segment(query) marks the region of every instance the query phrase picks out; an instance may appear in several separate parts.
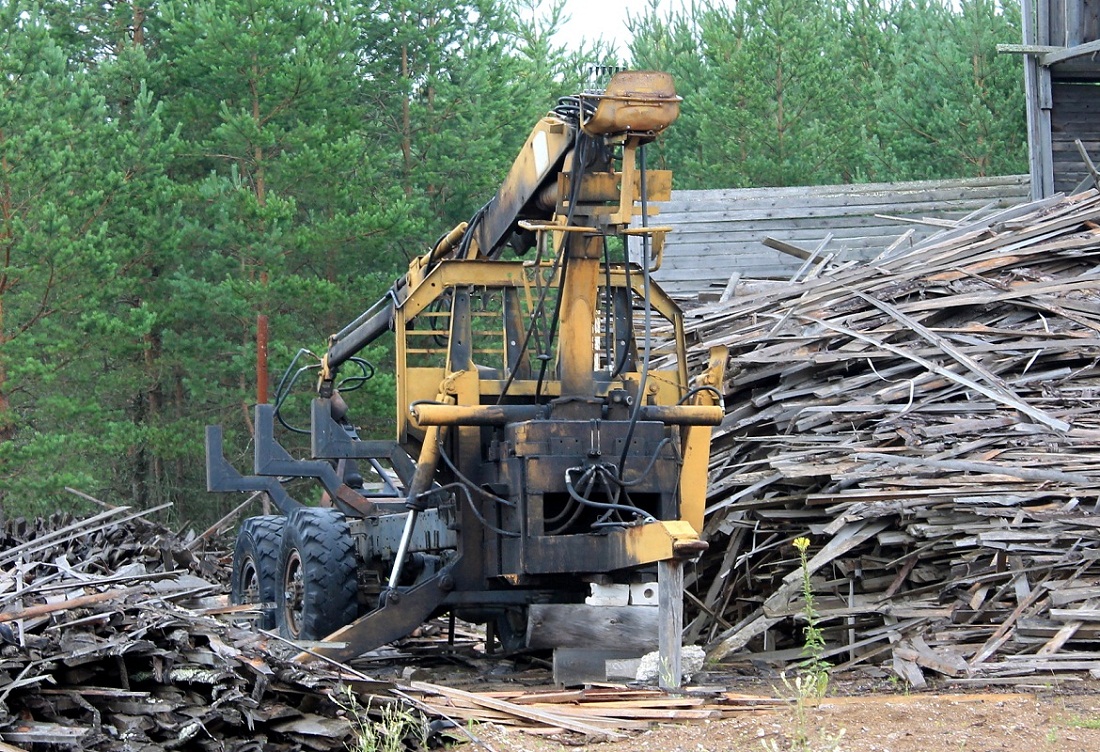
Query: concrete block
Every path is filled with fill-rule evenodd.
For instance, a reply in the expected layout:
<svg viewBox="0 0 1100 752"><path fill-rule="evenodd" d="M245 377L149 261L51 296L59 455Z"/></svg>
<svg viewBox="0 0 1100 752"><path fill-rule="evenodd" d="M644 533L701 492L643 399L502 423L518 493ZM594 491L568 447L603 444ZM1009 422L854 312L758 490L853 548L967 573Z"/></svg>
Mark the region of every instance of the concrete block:
<svg viewBox="0 0 1100 752"><path fill-rule="evenodd" d="M575 648L557 648L553 654L553 678L556 685L563 686L574 686L608 681L607 665L611 661L620 661L628 659L639 659L639 651L603 649Z"/></svg>
<svg viewBox="0 0 1100 752"><path fill-rule="evenodd" d="M607 680L611 682L635 682L642 659L639 657L630 658L608 659L605 664Z"/></svg>
<svg viewBox="0 0 1100 752"><path fill-rule="evenodd" d="M585 605L598 606L626 606L630 603L631 586L624 584L615 584L603 585L596 583L590 583L590 594L585 600Z"/></svg>
<svg viewBox="0 0 1100 752"><path fill-rule="evenodd" d="M658 583L653 582L630 585L630 603L633 605L641 605L654 606L658 605Z"/></svg>

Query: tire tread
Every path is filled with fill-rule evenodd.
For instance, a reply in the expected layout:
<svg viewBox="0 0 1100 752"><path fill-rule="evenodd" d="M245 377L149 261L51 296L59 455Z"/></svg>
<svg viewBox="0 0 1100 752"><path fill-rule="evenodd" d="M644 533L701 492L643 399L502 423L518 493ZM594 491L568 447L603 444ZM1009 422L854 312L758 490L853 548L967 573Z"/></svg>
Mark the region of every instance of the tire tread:
<svg viewBox="0 0 1100 752"><path fill-rule="evenodd" d="M358 614L356 565L354 544L344 514L331 508L303 507L293 512L288 520L279 561L280 582L284 574L290 551L297 548L301 558L305 590L300 635L289 635L285 617L285 592L277 592L279 629L285 636L305 640L321 639L354 620Z"/></svg>
<svg viewBox="0 0 1100 752"><path fill-rule="evenodd" d="M245 519L241 524L235 544L230 587L230 603L237 605L247 604L242 579L245 561L250 554L255 562L259 584L261 602L270 603L276 601L279 573L278 566L286 517L279 515L260 515ZM263 628L275 628L275 613L268 608L263 613L260 623Z"/></svg>

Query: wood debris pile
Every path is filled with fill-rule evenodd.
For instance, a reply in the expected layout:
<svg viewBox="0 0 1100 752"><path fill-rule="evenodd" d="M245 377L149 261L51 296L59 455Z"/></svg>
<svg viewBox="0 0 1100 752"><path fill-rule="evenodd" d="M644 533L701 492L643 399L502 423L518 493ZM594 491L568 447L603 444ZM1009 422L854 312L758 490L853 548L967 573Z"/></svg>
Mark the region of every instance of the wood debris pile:
<svg viewBox="0 0 1100 752"><path fill-rule="evenodd" d="M166 530L121 506L82 520L59 516L34 522L15 521L4 526L0 561L0 745L48 745L93 750L229 749L262 750L345 749L366 711L346 712L356 706L344 687L363 693L375 687L368 681L316 665L307 670L289 660L294 651L253 631L232 625L242 614L226 614L219 557L201 553Z"/></svg>
<svg viewBox="0 0 1100 752"><path fill-rule="evenodd" d="M712 344L730 347L730 365L723 388L727 417L715 433L705 535L712 545L690 579L688 639L707 643L712 657L741 657L782 664L800 659L802 584L794 538L810 537L809 570L832 664L884 663L916 686L928 671L963 681L1012 681L1100 667L1100 363L1100 198L1094 191L1020 206L947 230L910 248L891 247L869 265L848 265L799 282L761 286L688 312L687 327L698 372Z"/></svg>
<svg viewBox="0 0 1100 752"><path fill-rule="evenodd" d="M590 741L617 738L659 721L702 722L740 710L776 707L776 700L722 692L675 698L659 691L603 690L568 692L474 692L417 681L400 684L376 680L348 666L315 661L303 666L293 660L299 648L249 626L257 611L226 604L226 554L205 552L202 538L183 540L145 518L158 510L135 512L118 506L83 520L61 515L29 522L17 519L0 531L0 751L10 746L139 751L174 749L299 751L354 749L360 735L387 749L424 749L445 738L468 740L467 722L491 722L542 735L557 734ZM414 652L431 654L422 637L410 641Z"/></svg>
<svg viewBox="0 0 1100 752"><path fill-rule="evenodd" d="M660 690L605 687L551 691L512 690L476 693L414 680L406 691L418 698L422 705L439 715L460 722L489 722L544 736L563 734L578 735L592 741L621 738L624 733L648 729L653 723L707 722L730 717L739 712L780 708L787 704L783 701L763 696L724 692L713 692L672 696Z"/></svg>

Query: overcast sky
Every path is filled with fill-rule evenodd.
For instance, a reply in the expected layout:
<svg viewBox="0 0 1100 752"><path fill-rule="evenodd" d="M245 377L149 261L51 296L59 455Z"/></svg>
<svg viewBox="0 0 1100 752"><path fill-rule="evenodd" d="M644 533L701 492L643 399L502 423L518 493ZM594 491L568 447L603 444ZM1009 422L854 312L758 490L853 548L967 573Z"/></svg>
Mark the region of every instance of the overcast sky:
<svg viewBox="0 0 1100 752"><path fill-rule="evenodd" d="M565 13L571 17L557 37L561 42L570 46L579 44L582 39L586 38L593 41L601 36L606 40L615 44L620 55L624 57L628 54L627 44L630 37L626 24L628 15L639 16L643 15L649 4L649 0L565 0ZM661 13L665 14L670 7L679 7L682 0L660 0Z"/></svg>

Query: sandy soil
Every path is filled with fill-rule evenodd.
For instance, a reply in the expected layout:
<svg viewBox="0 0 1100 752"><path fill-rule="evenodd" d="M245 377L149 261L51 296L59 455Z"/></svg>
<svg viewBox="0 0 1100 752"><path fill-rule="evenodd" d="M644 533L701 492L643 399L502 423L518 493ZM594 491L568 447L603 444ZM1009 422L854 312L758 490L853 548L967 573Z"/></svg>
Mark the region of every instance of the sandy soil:
<svg viewBox="0 0 1100 752"><path fill-rule="evenodd" d="M958 694L912 693L886 694L879 692L823 699L820 703L805 708L805 719L800 721L796 707L777 711L744 711L732 718L695 724L661 725L616 741L589 744L570 737L542 738L504 727L483 725L473 730L480 742L467 748L507 752L561 752L566 749L588 749L598 752L725 752L785 750L867 752L1068 752L1100 749L1100 685L1081 685L1068 692L1040 688L1007 693L996 690Z"/></svg>

